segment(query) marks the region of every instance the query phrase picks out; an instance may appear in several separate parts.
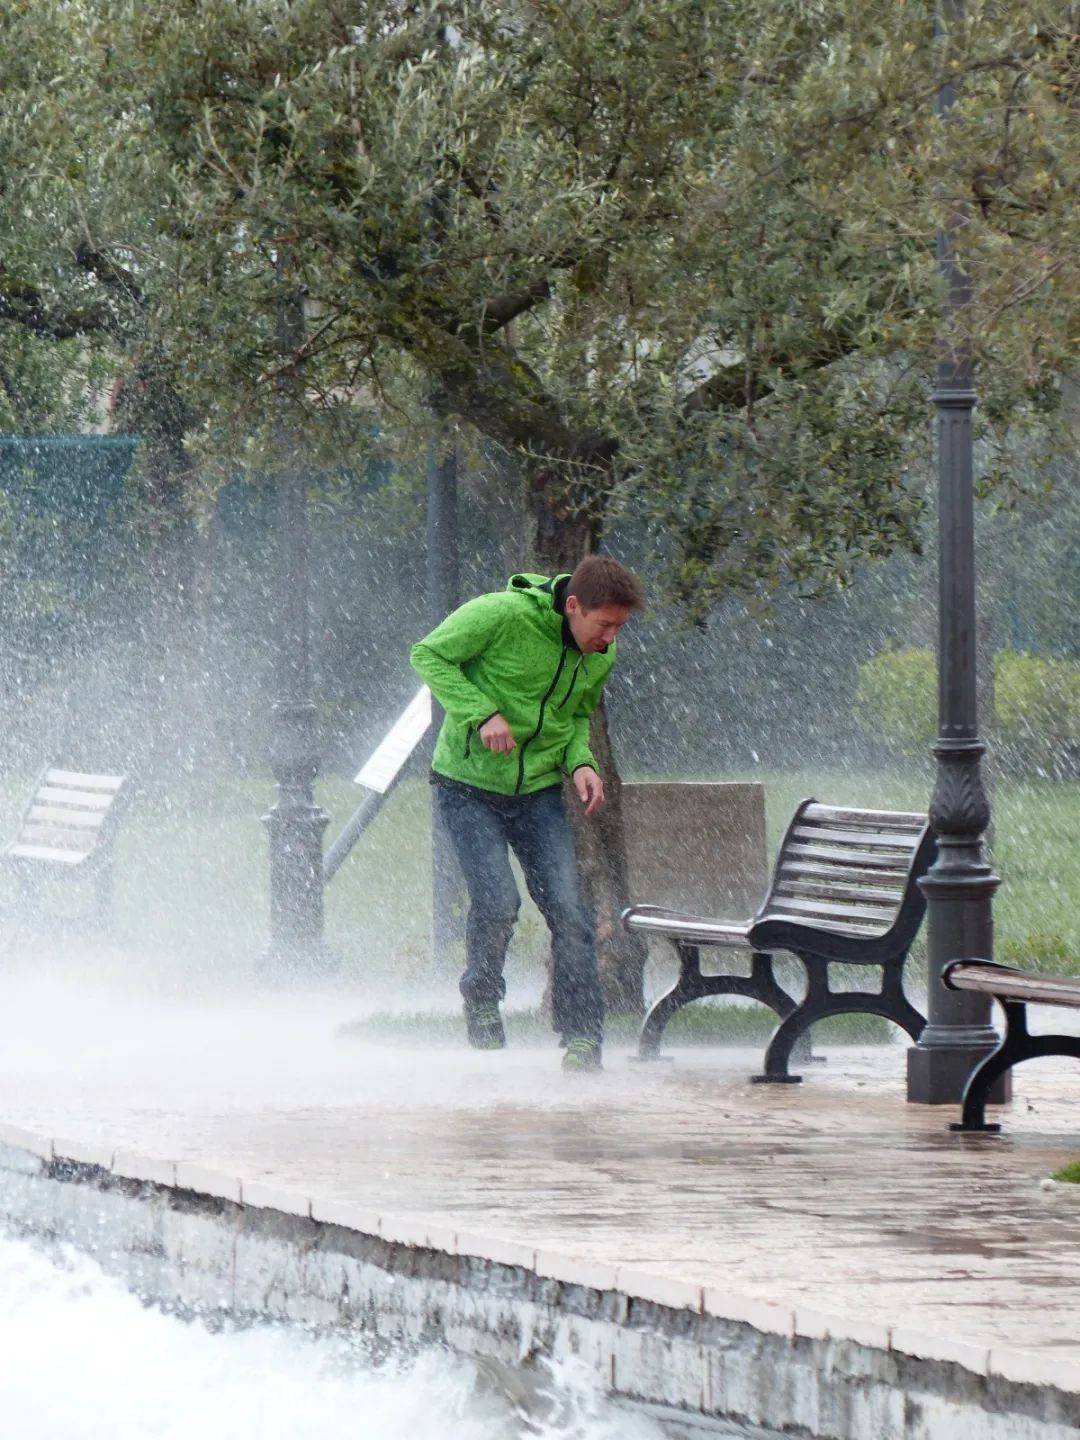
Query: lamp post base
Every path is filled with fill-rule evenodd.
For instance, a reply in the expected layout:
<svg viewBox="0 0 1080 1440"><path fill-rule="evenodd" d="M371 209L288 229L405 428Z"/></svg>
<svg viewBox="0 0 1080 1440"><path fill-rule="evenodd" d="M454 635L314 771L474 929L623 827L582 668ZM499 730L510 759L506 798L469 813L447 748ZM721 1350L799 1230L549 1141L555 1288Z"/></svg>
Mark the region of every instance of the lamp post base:
<svg viewBox="0 0 1080 1440"><path fill-rule="evenodd" d="M268 832L270 855L270 941L259 968L269 978L304 981L331 974L340 968L340 958L326 947L323 934L324 904L323 837L329 818L326 812L306 799L281 799L263 819Z"/></svg>
<svg viewBox="0 0 1080 1440"><path fill-rule="evenodd" d="M937 1045L924 1043L926 1036L925 1030L922 1040L907 1051L907 1099L912 1104L957 1104L961 1102L967 1081L976 1066L997 1047L997 1039L993 1032L990 1041L969 1045L956 1045L951 1035L949 1044ZM1005 1104L1011 1100L1010 1076L1006 1073L994 1086L989 1097L990 1104Z"/></svg>

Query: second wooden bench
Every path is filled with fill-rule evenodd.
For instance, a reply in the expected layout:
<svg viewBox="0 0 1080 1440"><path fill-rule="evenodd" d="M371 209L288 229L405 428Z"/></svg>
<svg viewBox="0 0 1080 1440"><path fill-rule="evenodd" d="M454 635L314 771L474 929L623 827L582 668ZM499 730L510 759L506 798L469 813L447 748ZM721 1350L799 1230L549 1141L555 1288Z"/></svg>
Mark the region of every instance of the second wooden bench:
<svg viewBox="0 0 1080 1440"><path fill-rule="evenodd" d="M971 1072L962 1100L962 1119L949 1127L958 1132L999 1132L1000 1124L985 1120L985 1109L995 1082L1015 1065L1029 1059L1058 1056L1080 1059L1080 1036L1063 1034L1030 1035L1028 1027L1027 1005L1031 1003L1080 1009L1080 977L1047 975L1024 971L983 960L953 961L943 972L946 987L989 995L1001 1004L1007 1024L1001 1043Z"/></svg>

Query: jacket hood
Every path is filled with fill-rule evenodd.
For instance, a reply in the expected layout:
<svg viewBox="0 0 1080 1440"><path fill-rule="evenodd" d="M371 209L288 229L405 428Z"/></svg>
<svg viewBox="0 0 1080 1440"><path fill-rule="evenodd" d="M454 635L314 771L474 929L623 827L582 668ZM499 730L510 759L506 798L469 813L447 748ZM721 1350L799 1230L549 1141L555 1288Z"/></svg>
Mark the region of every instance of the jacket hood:
<svg viewBox="0 0 1080 1440"><path fill-rule="evenodd" d="M564 609L565 594L571 575L566 573L548 577L528 572L521 572L510 577L506 590L523 594L536 603L544 615L560 625L562 642L568 648L581 653Z"/></svg>
<svg viewBox="0 0 1080 1440"><path fill-rule="evenodd" d="M521 572L510 576L507 585L507 590L523 593L546 609L554 608L555 588L560 580L569 578L569 574L550 577L528 572Z"/></svg>

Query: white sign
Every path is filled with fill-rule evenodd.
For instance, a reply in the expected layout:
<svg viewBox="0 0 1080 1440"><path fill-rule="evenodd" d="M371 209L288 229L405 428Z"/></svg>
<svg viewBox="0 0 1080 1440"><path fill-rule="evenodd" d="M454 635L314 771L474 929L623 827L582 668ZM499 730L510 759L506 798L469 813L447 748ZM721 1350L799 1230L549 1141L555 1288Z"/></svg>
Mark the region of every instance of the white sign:
<svg viewBox="0 0 1080 1440"><path fill-rule="evenodd" d="M355 777L355 782L381 794L385 794L391 786L431 724L432 714L430 690L424 685L412 700Z"/></svg>

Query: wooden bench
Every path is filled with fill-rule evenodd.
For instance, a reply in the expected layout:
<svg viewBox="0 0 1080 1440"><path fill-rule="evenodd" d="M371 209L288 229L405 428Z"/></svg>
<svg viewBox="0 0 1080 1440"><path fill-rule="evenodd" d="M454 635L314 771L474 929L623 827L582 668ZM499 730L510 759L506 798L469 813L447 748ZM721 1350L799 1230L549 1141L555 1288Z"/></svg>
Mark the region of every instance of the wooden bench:
<svg viewBox="0 0 1080 1440"><path fill-rule="evenodd" d="M126 776L91 774L47 767L40 776L14 839L0 850L0 859L16 878L24 906L30 907L42 882L53 877L88 877L94 884L94 918L105 927L111 919L113 846L120 817L130 798L130 786Z"/></svg>
<svg viewBox="0 0 1080 1440"><path fill-rule="evenodd" d="M633 905L622 914L627 927L668 938L676 950L681 972L676 985L649 1010L640 1035L639 1052L643 1060L656 1054L667 1021L681 1006L708 995L742 995L767 1004L781 1019L765 1051L764 1072L754 1080L789 1084L802 1078L787 1071L795 1042L819 1019L845 1013L873 1013L897 1023L916 1041L926 1020L909 1002L903 990L903 966L925 912L925 901L917 882L933 863L937 844L924 814L831 807L808 798L797 807L782 842L768 891L754 918L740 924L686 914L652 905ZM830 965L875 965L881 968L880 991L830 990ZM806 994L798 1003L778 984L773 969L774 952L786 951L799 958L806 972ZM704 947L724 948L749 956L749 974L702 975L699 951Z"/></svg>
<svg viewBox="0 0 1080 1440"><path fill-rule="evenodd" d="M1035 1003L1080 1009L1080 978L1037 974L981 960L955 961L946 967L942 977L946 987L989 995L1000 1003L1005 1016L1006 1028L1000 1044L975 1067L966 1084L962 1102L962 1119L950 1126L953 1131L995 1133L1001 1130L1000 1124L985 1122L985 1108L994 1083L1013 1066L1028 1059L1059 1055L1080 1059L1080 1037L1055 1034L1032 1036L1027 1027L1027 1004Z"/></svg>

